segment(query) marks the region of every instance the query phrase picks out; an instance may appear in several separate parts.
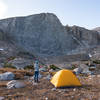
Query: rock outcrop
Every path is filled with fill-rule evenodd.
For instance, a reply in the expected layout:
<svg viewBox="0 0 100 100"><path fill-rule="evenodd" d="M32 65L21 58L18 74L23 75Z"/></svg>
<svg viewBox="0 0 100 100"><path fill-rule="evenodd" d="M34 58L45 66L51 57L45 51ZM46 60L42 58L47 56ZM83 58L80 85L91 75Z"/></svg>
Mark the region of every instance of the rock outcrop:
<svg viewBox="0 0 100 100"><path fill-rule="evenodd" d="M66 31L62 25L57 17L53 14L47 13L48 14L43 13L41 14L40 14L24 17L13 18L5 19L0 21L0 28L6 35L8 41L9 38L10 42L11 42L23 48L27 51L32 53L36 55L42 56L60 55L64 54L69 51L77 47L77 44L74 44L74 40L70 34L66 33ZM73 43L74 45L72 46Z"/></svg>
<svg viewBox="0 0 100 100"><path fill-rule="evenodd" d="M100 45L100 35L97 31L93 30L89 30L82 27L79 27L74 25L74 26L71 27L67 26L66 25L67 32L73 35L74 39L76 39L76 40L81 46L81 47L85 48L97 45Z"/></svg>
<svg viewBox="0 0 100 100"><path fill-rule="evenodd" d="M74 26L72 27L64 27L60 22L58 18L54 14L50 13L40 13L42 14L38 14L24 17L17 17L0 20L0 36L1 36L0 40L4 40L8 41L13 44L21 48L19 49L21 50L25 50L30 53L40 57L56 56L67 55L70 51L75 50L78 48L85 48L90 46L94 46L100 44L100 39L98 35L98 32L94 31L92 31L82 28Z"/></svg>
<svg viewBox="0 0 100 100"><path fill-rule="evenodd" d="M100 33L100 27L98 27L96 28L92 29Z"/></svg>

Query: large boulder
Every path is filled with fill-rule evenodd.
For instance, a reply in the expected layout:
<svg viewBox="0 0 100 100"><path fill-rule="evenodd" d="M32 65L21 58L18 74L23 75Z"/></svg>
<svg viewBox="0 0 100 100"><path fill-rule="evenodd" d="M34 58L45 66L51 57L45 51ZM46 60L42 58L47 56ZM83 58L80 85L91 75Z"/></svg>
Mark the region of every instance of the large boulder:
<svg viewBox="0 0 100 100"><path fill-rule="evenodd" d="M30 65L32 65L33 61L32 63L32 60L24 58L18 58L18 57L14 59L9 61L8 64L10 64L16 68L18 69L22 69L27 66Z"/></svg>
<svg viewBox="0 0 100 100"><path fill-rule="evenodd" d="M15 76L12 72L6 72L2 74L0 74L0 81L2 81L13 80Z"/></svg>
<svg viewBox="0 0 100 100"><path fill-rule="evenodd" d="M80 66L79 67L74 69L73 71L77 74L91 74L91 71L89 71L89 67L88 66L84 64L80 64Z"/></svg>
<svg viewBox="0 0 100 100"><path fill-rule="evenodd" d="M0 96L0 100L4 100L5 98Z"/></svg>
<svg viewBox="0 0 100 100"><path fill-rule="evenodd" d="M14 80L11 81L7 83L7 87L8 89L19 88L24 88L26 85L22 82Z"/></svg>

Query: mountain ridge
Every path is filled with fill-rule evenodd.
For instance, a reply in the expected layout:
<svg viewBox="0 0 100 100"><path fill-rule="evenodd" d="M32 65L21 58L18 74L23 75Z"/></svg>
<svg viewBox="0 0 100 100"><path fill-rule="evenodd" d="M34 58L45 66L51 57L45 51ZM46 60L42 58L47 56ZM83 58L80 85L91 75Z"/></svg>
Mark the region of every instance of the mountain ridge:
<svg viewBox="0 0 100 100"><path fill-rule="evenodd" d="M94 30L99 32L100 34L100 27L97 27L92 30Z"/></svg>
<svg viewBox="0 0 100 100"><path fill-rule="evenodd" d="M8 41L9 41L15 45L16 45L31 53L36 55L37 56L41 57L56 56L66 55L70 53L71 51L76 50L80 48L89 48L100 44L100 36L98 32L96 31L89 30L81 27L75 26L70 27L68 26L63 26L62 24L55 14L51 13L42 13L40 14L32 15L24 17L16 17L0 20L0 29L3 33L2 36Z"/></svg>

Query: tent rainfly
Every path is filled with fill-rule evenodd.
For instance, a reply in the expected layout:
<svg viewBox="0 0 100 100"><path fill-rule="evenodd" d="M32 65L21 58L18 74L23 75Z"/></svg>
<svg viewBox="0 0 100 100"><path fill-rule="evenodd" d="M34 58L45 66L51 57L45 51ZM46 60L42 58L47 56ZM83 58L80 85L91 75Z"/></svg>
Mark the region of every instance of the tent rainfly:
<svg viewBox="0 0 100 100"><path fill-rule="evenodd" d="M65 87L78 86L82 86L80 82L76 76L75 73L74 75L72 71L63 69L63 70L58 71L53 77L52 76L51 83L56 87Z"/></svg>

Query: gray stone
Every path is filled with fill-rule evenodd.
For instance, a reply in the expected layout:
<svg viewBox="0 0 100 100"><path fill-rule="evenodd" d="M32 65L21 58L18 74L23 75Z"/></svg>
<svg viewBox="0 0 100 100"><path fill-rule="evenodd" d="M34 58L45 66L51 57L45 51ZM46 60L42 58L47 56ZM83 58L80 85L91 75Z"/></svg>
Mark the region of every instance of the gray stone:
<svg viewBox="0 0 100 100"><path fill-rule="evenodd" d="M91 74L91 70L90 72L88 68L84 68L82 72L82 74Z"/></svg>
<svg viewBox="0 0 100 100"><path fill-rule="evenodd" d="M0 100L4 100L5 98L0 96Z"/></svg>
<svg viewBox="0 0 100 100"><path fill-rule="evenodd" d="M91 71L89 71L89 67L88 66L84 64L80 64L80 68L82 68L83 69L81 73L86 74L91 74Z"/></svg>
<svg viewBox="0 0 100 100"><path fill-rule="evenodd" d="M52 88L52 91L56 91L56 88Z"/></svg>
<svg viewBox="0 0 100 100"><path fill-rule="evenodd" d="M79 67L74 69L73 71L77 74L91 74L91 71L89 71L89 67L88 66L84 64L80 64L80 66Z"/></svg>
<svg viewBox="0 0 100 100"><path fill-rule="evenodd" d="M7 83L7 87L8 89L19 88L24 88L26 85L22 82L14 80L11 81Z"/></svg>
<svg viewBox="0 0 100 100"><path fill-rule="evenodd" d="M3 68L3 65L5 64L1 63L0 64L0 68Z"/></svg>
<svg viewBox="0 0 100 100"><path fill-rule="evenodd" d="M83 70L82 68L76 68L73 70L75 73L76 74L81 74Z"/></svg>
<svg viewBox="0 0 100 100"><path fill-rule="evenodd" d="M98 32L96 31L87 30L87 29L75 26L71 27L64 27L59 20L56 15L55 15L51 13L40 13L42 14L38 14L25 17L19 17L11 18L0 20L0 27L1 33L0 31L1 39L1 40L5 40L4 39L18 46L22 51L25 50L32 54L36 56L42 57L49 56L57 56L74 53L77 48L86 48L90 46L94 46L100 44L100 36ZM73 49L73 53L72 51ZM79 51L78 52L79 54Z"/></svg>
<svg viewBox="0 0 100 100"><path fill-rule="evenodd" d="M9 40L13 43L24 49L29 52L36 55L43 56L55 55L62 54L66 52L71 50L72 48L76 47L76 45L72 45L74 46L70 48L71 44L74 43L73 38L69 35L71 34L66 33L66 31L62 25L59 20L56 16L56 15L48 13L41 13L43 14L32 15L32 16L12 18L8 19L0 20L0 29L8 35L7 40Z"/></svg>
<svg viewBox="0 0 100 100"><path fill-rule="evenodd" d="M51 79L51 75L47 75L45 78L45 79L50 80Z"/></svg>
<svg viewBox="0 0 100 100"><path fill-rule="evenodd" d="M70 29L66 31L70 32L68 31L73 30L69 33L72 33L74 37L75 41L76 39L80 46L82 46L84 48L85 47L86 48L91 46L96 45L99 43L100 43L100 39L99 41L100 37L100 35L97 31L85 29L86 28L75 26L75 25L71 27L66 26L66 30L68 28ZM90 52L89 50L88 52ZM91 50L91 49L90 48L90 50Z"/></svg>
<svg viewBox="0 0 100 100"><path fill-rule="evenodd" d="M42 78L43 77L40 73L39 76L39 78Z"/></svg>
<svg viewBox="0 0 100 100"><path fill-rule="evenodd" d="M15 59L8 62L8 64L12 64L12 66L17 67L15 68L20 69L21 67L21 69L28 65L32 65L32 61L28 59L22 58L15 58Z"/></svg>
<svg viewBox="0 0 100 100"><path fill-rule="evenodd" d="M48 97L46 97L45 100L48 100Z"/></svg>
<svg viewBox="0 0 100 100"><path fill-rule="evenodd" d="M29 76L24 76L24 79L29 79Z"/></svg>
<svg viewBox="0 0 100 100"><path fill-rule="evenodd" d="M100 27L97 27L92 30L94 30L99 32L100 34Z"/></svg>
<svg viewBox="0 0 100 100"><path fill-rule="evenodd" d="M13 80L15 76L12 72L6 72L2 74L0 74L0 81Z"/></svg>
<svg viewBox="0 0 100 100"><path fill-rule="evenodd" d="M0 47L0 51L3 51L5 49L1 48Z"/></svg>
<svg viewBox="0 0 100 100"><path fill-rule="evenodd" d="M46 70L46 68L44 67L42 68L40 68L39 71L41 72L45 72Z"/></svg>
<svg viewBox="0 0 100 100"><path fill-rule="evenodd" d="M96 76L98 77L99 78L100 78L100 74Z"/></svg>

